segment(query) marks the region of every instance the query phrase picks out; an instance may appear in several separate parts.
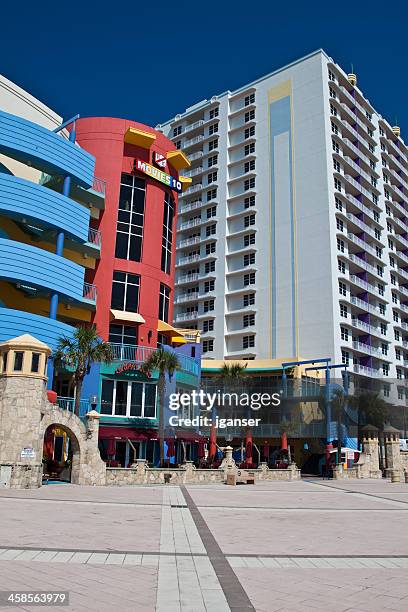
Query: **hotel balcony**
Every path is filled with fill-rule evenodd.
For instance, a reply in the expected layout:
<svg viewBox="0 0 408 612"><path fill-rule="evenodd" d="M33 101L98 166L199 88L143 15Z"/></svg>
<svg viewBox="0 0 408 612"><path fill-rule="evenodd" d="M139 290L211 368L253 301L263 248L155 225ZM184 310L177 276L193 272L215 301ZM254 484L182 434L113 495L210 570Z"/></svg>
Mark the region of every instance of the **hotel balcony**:
<svg viewBox="0 0 408 612"><path fill-rule="evenodd" d="M359 228L364 231L364 233L370 235L383 249L384 245L381 243L381 239L377 238L375 232L372 228L362 221L352 213L346 213L347 220L351 223L357 228Z"/></svg>
<svg viewBox="0 0 408 612"><path fill-rule="evenodd" d="M349 253L348 258L350 261L361 269L365 269L364 270L380 279L381 279L382 283L387 284L387 281L383 279L378 272L377 268L366 262L361 258L356 255Z"/></svg>
<svg viewBox="0 0 408 612"><path fill-rule="evenodd" d="M200 218L193 218L195 219L188 220L181 223L178 228L177 231L182 231L190 229L196 227L200 225L205 221Z"/></svg>
<svg viewBox="0 0 408 612"><path fill-rule="evenodd" d="M188 265L199 262L201 258L199 254L195 255L180 258L176 263L176 267L179 267Z"/></svg>
<svg viewBox="0 0 408 612"><path fill-rule="evenodd" d="M179 198L184 197L186 197L194 193L196 193L203 190L203 185L200 183L199 183L189 187L186 191L180 194L179 193Z"/></svg>
<svg viewBox="0 0 408 612"><path fill-rule="evenodd" d="M199 316L198 311L194 311L196 312L184 313L180 313L176 314L175 318L175 322L177 323L182 322L186 322L195 321L198 317Z"/></svg>
<svg viewBox="0 0 408 612"><path fill-rule="evenodd" d="M203 173L204 169L203 166L199 166L197 167L192 169L185 172L184 172L183 176L187 177L188 178L192 178L199 175Z"/></svg>
<svg viewBox="0 0 408 612"><path fill-rule="evenodd" d="M381 374L380 370L361 365L357 364L353 364L353 372L360 375L372 378L378 378L382 375Z"/></svg>
<svg viewBox="0 0 408 612"><path fill-rule="evenodd" d="M367 253L378 259L381 263L382 261L381 257L377 254L376 250L368 244L363 240L359 238L356 235L349 233L347 235L348 240L350 241Z"/></svg>
<svg viewBox="0 0 408 612"><path fill-rule="evenodd" d="M351 304L355 306L359 309L365 312L368 312L376 316L385 320L388 320L386 314L382 314L379 308L355 296L351 295L350 300Z"/></svg>
<svg viewBox="0 0 408 612"><path fill-rule="evenodd" d="M336 196L339 193L347 200L347 205L348 209L350 204L370 218L370 220L374 222L380 226L379 222L375 220L373 210L369 208L359 201L356 197L349 193L343 194L341 192L336 192Z"/></svg>
<svg viewBox="0 0 408 612"><path fill-rule="evenodd" d="M378 288L375 286L367 282L352 274L350 274L349 277L349 282L361 288L370 293L376 297L378 297Z"/></svg>
<svg viewBox="0 0 408 612"><path fill-rule="evenodd" d="M191 148L199 144L201 144L204 139L204 137L202 134L184 142L183 145L183 150L187 150L185 149Z"/></svg>
<svg viewBox="0 0 408 612"><path fill-rule="evenodd" d="M191 274L185 274L181 276L180 275L176 281L176 285L178 286L188 284L195 282L198 282L200 279L200 275L197 273L193 273Z"/></svg>
<svg viewBox="0 0 408 612"><path fill-rule="evenodd" d="M383 337L383 335L380 328L376 326L372 325L369 324L356 318L357 317L352 317L351 324L351 325L359 330L378 337Z"/></svg>
<svg viewBox="0 0 408 612"><path fill-rule="evenodd" d="M383 352L379 349L371 346L367 344L356 341L353 341L352 345L353 349L359 352L369 355L373 356L380 359L386 359L386 356L381 353Z"/></svg>
<svg viewBox="0 0 408 612"><path fill-rule="evenodd" d="M157 348L115 343L110 343L113 354L113 362L122 361L139 364L143 364ZM184 372L192 374L196 376L199 374L199 364L197 360L185 355L177 354L180 365L180 369Z"/></svg>
<svg viewBox="0 0 408 612"><path fill-rule="evenodd" d="M203 202L201 198L186 204L179 209L179 216L180 216L193 210L199 209L207 204L206 202Z"/></svg>
<svg viewBox="0 0 408 612"><path fill-rule="evenodd" d="M200 236L196 236L194 237L185 239L180 241L177 245L177 249L181 249L193 246L199 244L202 240Z"/></svg>
<svg viewBox="0 0 408 612"><path fill-rule="evenodd" d="M197 302L198 300L198 292L193 292L195 293L186 293L180 294L175 298L174 303L177 304L189 302Z"/></svg>
<svg viewBox="0 0 408 612"><path fill-rule="evenodd" d="M356 155L365 163L367 167L371 169L370 162L370 158L367 156L348 139L344 137L343 139L342 137L342 144L344 144Z"/></svg>

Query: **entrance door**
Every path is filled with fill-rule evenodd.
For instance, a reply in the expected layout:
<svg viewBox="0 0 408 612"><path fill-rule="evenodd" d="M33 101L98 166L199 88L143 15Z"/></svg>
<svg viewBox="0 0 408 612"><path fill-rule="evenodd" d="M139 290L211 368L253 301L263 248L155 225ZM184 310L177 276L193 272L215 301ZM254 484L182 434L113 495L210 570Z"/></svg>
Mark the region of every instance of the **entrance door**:
<svg viewBox="0 0 408 612"><path fill-rule="evenodd" d="M127 445L126 441L122 440L116 440L116 445L115 460L119 462L121 466L122 467L126 467L126 447Z"/></svg>

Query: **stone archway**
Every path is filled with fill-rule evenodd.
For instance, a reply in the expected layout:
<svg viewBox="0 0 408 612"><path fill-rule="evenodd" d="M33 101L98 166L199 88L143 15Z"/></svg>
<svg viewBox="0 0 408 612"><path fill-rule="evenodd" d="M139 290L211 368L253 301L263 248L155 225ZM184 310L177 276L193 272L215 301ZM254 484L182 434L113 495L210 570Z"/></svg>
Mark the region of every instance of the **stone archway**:
<svg viewBox="0 0 408 612"><path fill-rule="evenodd" d="M55 466L55 471L59 475L65 472L65 476L69 475L69 481L73 484L78 484L79 478L81 459L81 450L79 441L75 434L65 425L53 423L46 428L44 433L43 456L43 462L45 458L45 452L48 440L48 434L51 433L52 445L54 452L54 431L59 433L56 435L61 435L61 431L66 434L66 435L69 440L69 454L66 459L70 458L71 463L70 470L62 469L58 470ZM62 449L64 454L66 449ZM63 476L59 479L64 480ZM54 465L52 469L54 471Z"/></svg>
<svg viewBox="0 0 408 612"><path fill-rule="evenodd" d="M99 425L98 420L89 415L87 427L82 420L74 414L49 404L48 405L42 415L40 427L40 439L42 444L47 429L51 426L56 426L66 432L70 439L72 448L71 484L81 484L104 485L106 482L106 467L100 456L98 445L98 433Z"/></svg>

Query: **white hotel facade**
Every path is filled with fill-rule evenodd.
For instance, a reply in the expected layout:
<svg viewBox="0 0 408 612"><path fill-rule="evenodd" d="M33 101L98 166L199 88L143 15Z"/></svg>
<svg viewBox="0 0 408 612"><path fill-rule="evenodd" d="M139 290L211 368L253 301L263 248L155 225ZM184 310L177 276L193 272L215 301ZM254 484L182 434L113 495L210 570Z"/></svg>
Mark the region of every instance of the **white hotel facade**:
<svg viewBox="0 0 408 612"><path fill-rule="evenodd" d="M351 372L369 378L408 379L408 151L396 127L392 127L374 108L355 83L354 75L348 75L322 49L235 91L229 91L196 104L159 127L191 159L190 186L180 197L177 242L175 324L201 329L205 358L227 359L332 358L332 362L349 362Z"/></svg>

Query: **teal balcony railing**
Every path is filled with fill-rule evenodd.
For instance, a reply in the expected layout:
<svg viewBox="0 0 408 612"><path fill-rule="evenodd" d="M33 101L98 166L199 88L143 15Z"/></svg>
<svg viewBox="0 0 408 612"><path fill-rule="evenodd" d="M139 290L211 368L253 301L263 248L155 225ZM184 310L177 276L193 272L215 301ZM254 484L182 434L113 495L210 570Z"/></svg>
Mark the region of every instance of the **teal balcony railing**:
<svg viewBox="0 0 408 612"><path fill-rule="evenodd" d="M95 285L87 283L84 283L83 288L83 297L87 300L91 302L96 303L97 295L97 289Z"/></svg>
<svg viewBox="0 0 408 612"><path fill-rule="evenodd" d="M100 231L93 228L89 228L88 231L88 242L98 247L101 247L102 237L101 233Z"/></svg>
<svg viewBox="0 0 408 612"><path fill-rule="evenodd" d="M143 363L156 349L154 348L135 345L131 345L116 343L110 343L113 353L113 357L114 361L125 361L139 363ZM185 372L198 377L199 371L199 364L197 360L187 356L178 354L178 358L180 363L180 369Z"/></svg>
<svg viewBox="0 0 408 612"><path fill-rule="evenodd" d="M64 410L74 413L75 409L75 399L71 397L58 397L57 400L58 407ZM90 410L89 400L85 399L80 399L80 412L79 416L84 417Z"/></svg>

